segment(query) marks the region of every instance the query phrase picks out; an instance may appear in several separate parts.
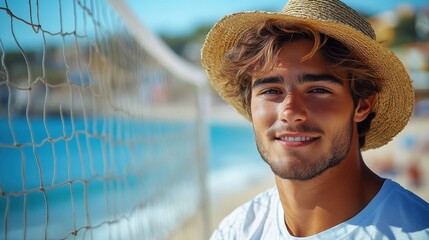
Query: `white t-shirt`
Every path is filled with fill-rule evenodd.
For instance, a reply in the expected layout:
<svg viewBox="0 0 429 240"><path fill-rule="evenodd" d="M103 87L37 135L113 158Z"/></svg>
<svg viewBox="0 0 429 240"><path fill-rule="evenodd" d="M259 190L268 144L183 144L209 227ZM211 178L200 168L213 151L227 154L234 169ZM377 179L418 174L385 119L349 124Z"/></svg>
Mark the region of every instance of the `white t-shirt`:
<svg viewBox="0 0 429 240"><path fill-rule="evenodd" d="M223 220L211 236L210 240L232 240L265 239L269 240L284 239L326 240L357 239L429 239L429 204L411 192L405 189L397 183L391 180L386 179L382 187L378 193L364 209L352 218L347 221L313 236L300 238L291 236L284 223L284 212L280 201L278 192L276 187L268 190L260 194L250 201L235 210Z"/></svg>

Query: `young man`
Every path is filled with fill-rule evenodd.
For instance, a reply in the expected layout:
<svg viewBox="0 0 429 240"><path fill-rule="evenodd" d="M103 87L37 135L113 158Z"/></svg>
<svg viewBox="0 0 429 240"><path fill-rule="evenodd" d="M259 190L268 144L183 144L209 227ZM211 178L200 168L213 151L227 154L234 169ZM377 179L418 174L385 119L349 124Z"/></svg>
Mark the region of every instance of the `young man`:
<svg viewBox="0 0 429 240"><path fill-rule="evenodd" d="M226 16L215 25L208 35L202 51L202 62L207 71L211 84L226 101L252 122L257 146L262 158L269 164L275 176L276 187L260 194L225 218L213 234L211 239L296 239L302 237L312 239L429 239L429 204L393 181L379 177L366 166L362 158L361 151L382 146L388 142L403 129L412 114L414 101L411 81L404 67L394 54L376 42L373 28L356 12L338 0L290 0L281 13L247 12Z"/></svg>

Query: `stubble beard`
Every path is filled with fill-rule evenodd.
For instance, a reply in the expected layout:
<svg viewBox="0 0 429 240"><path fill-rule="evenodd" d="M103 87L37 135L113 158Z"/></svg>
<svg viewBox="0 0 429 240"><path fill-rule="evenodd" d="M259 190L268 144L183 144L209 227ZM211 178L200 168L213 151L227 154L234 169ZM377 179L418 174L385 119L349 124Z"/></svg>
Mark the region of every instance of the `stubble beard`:
<svg viewBox="0 0 429 240"><path fill-rule="evenodd" d="M255 136L257 148L262 158L271 168L274 174L284 179L304 181L312 179L320 175L327 170L340 164L347 156L350 150L352 140L353 128L353 114L348 124L345 126L333 136L330 150L320 155L319 160L309 159L302 159L301 154L297 151L289 151L286 158L296 158L300 160L296 161L293 161L293 163L285 165L281 158L276 161L271 158L269 148L262 143L261 136L255 133ZM303 126L298 129L306 131L312 131L309 127ZM322 130L316 130L320 132Z"/></svg>

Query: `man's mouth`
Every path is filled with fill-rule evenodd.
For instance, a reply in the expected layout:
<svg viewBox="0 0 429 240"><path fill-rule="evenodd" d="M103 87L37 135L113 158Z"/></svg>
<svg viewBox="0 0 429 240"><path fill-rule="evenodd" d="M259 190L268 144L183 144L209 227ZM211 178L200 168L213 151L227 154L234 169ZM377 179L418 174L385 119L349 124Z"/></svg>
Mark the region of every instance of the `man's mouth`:
<svg viewBox="0 0 429 240"><path fill-rule="evenodd" d="M280 139L284 141L293 142L306 142L314 140L316 138L306 137L281 137Z"/></svg>
<svg viewBox="0 0 429 240"><path fill-rule="evenodd" d="M320 139L320 137L318 136L291 136L290 133L288 137L288 135L279 136L276 138L279 143L285 147L302 147L310 145L314 143Z"/></svg>

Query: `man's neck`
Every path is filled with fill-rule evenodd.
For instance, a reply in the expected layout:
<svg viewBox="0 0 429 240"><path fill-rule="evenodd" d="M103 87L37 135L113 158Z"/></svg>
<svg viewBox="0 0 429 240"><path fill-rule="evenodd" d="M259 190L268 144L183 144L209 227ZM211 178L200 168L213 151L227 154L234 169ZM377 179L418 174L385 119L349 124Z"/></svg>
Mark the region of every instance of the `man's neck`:
<svg viewBox="0 0 429 240"><path fill-rule="evenodd" d="M364 163L359 153L359 160L345 159L337 166L326 171L313 179L305 181L289 180L282 179L276 176L276 183L279 190L280 197L285 214L285 222L289 232L293 235L299 237L311 236L335 226L351 218L361 211L372 199L377 193L382 186L383 180L371 171Z"/></svg>

